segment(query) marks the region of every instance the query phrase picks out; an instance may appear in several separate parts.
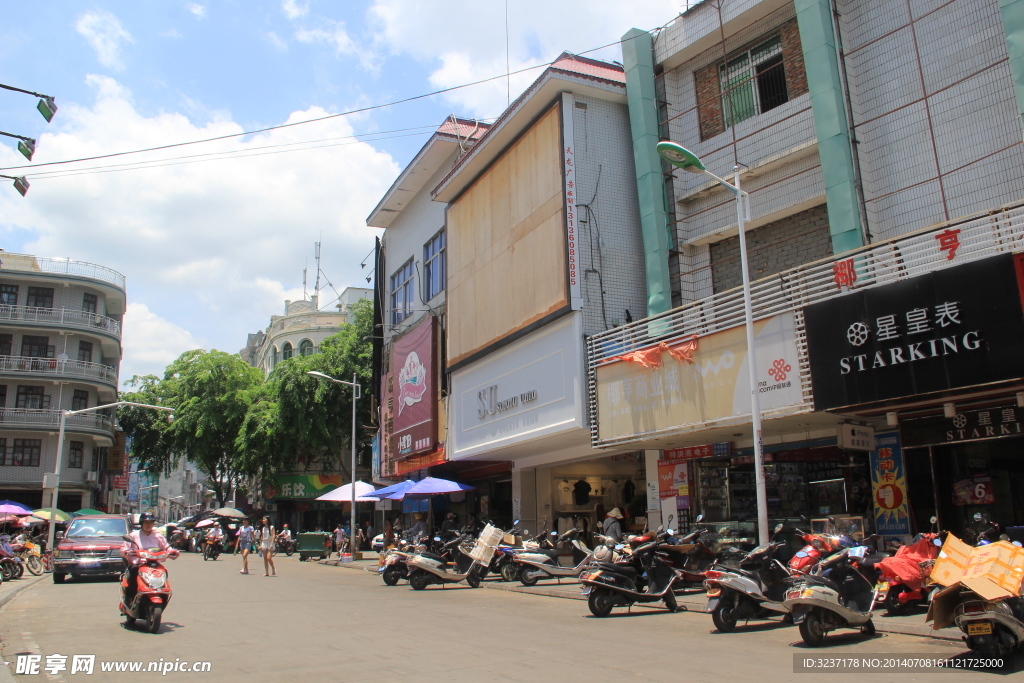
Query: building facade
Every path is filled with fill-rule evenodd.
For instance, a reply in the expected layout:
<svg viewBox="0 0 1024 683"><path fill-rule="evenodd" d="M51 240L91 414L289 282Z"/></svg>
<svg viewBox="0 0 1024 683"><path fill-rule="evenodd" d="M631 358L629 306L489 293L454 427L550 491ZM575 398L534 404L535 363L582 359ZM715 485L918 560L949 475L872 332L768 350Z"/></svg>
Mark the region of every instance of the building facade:
<svg viewBox="0 0 1024 683"><path fill-rule="evenodd" d="M51 505L51 490L43 490L43 475L55 472L61 411L79 410L117 401L122 325L126 304L125 276L105 266L75 261L5 253L0 256L0 406L0 496L36 508ZM67 416L58 508L69 511L106 505L100 494L109 447L113 445L115 426L113 411L102 411Z"/></svg>

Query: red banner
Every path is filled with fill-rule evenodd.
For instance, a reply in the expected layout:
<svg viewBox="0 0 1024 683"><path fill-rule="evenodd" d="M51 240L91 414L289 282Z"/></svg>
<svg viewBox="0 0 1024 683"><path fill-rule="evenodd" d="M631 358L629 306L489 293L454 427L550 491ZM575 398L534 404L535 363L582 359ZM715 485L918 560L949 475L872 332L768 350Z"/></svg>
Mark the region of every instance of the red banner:
<svg viewBox="0 0 1024 683"><path fill-rule="evenodd" d="M434 451L437 446L437 388L435 360L435 324L433 316L427 317L394 342L391 370L394 380L393 386L394 404L392 418L392 451L396 460Z"/></svg>
<svg viewBox="0 0 1024 683"><path fill-rule="evenodd" d="M993 504L995 500L994 491L990 475L978 475L953 482L953 503L961 506L968 505L978 505Z"/></svg>
<svg viewBox="0 0 1024 683"><path fill-rule="evenodd" d="M439 448L436 452L426 454L413 456L396 463L396 474L403 475L421 469L442 464L446 462L446 454L444 448Z"/></svg>
<svg viewBox="0 0 1024 683"><path fill-rule="evenodd" d="M658 460L658 489L660 499L676 497L676 509L689 509L689 460L693 458L681 457Z"/></svg>

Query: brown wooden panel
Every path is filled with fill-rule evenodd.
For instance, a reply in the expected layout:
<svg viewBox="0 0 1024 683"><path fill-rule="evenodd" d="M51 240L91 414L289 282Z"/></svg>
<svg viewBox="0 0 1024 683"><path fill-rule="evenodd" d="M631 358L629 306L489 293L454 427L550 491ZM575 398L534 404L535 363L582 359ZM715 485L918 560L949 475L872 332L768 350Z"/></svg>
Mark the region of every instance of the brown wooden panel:
<svg viewBox="0 0 1024 683"><path fill-rule="evenodd" d="M561 177L560 120L556 104L525 133L450 206L447 214L448 246L448 365L455 363L567 304L565 240Z"/></svg>

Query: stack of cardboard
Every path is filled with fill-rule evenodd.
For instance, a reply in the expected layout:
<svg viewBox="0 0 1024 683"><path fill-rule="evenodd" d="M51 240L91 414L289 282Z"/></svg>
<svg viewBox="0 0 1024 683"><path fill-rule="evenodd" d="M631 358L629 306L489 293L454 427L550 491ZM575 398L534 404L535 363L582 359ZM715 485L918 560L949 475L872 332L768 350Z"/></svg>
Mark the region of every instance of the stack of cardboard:
<svg viewBox="0 0 1024 683"><path fill-rule="evenodd" d="M992 601L1021 595L1024 572L1024 548L1002 541L973 548L951 534L946 540L930 575L931 581L946 587L935 595L930 604L926 621L933 621L933 629L938 630L952 623L954 610L960 601L959 596L962 589L969 589L986 600Z"/></svg>

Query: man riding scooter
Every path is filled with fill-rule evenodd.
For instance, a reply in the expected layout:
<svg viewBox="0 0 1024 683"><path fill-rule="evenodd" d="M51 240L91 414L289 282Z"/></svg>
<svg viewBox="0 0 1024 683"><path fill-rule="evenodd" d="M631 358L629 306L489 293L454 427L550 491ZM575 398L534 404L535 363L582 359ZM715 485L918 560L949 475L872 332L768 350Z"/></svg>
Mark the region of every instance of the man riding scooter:
<svg viewBox="0 0 1024 683"><path fill-rule="evenodd" d="M149 513L143 513L140 517L141 528L130 533L133 543L125 541L121 548L121 554L127 564L128 581L123 600L123 605L131 605L137 591L139 565L137 561L136 550L141 549L154 548L158 550L164 550L171 548L163 534L155 531L155 517ZM171 549L170 557L175 558L179 555L177 550Z"/></svg>
<svg viewBox="0 0 1024 683"><path fill-rule="evenodd" d="M223 540L223 531L219 524L213 524L206 533L204 540L204 560L209 559L216 560L221 551L221 544Z"/></svg>

